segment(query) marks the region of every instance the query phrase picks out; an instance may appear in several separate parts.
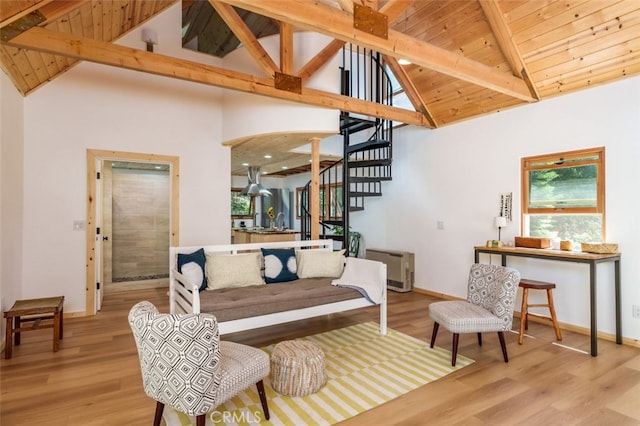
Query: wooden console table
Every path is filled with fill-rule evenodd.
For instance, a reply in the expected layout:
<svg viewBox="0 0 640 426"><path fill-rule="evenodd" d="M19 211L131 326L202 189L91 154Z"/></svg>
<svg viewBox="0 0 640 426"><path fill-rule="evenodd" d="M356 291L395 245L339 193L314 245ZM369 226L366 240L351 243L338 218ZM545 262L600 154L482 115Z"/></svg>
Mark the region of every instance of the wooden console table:
<svg viewBox="0 0 640 426"><path fill-rule="evenodd" d="M596 267L597 263L614 262L615 286L615 312L616 334L616 343L621 345L622 341L621 310L621 288L620 267L621 253L605 254L600 254L581 252L565 251L546 249L537 249L518 247L509 247L491 248L483 246L474 246L475 258L475 262L479 263L479 253L496 254L501 256L502 266L507 266L507 256L523 257L588 264L590 269L590 322L591 356L597 356L597 290Z"/></svg>

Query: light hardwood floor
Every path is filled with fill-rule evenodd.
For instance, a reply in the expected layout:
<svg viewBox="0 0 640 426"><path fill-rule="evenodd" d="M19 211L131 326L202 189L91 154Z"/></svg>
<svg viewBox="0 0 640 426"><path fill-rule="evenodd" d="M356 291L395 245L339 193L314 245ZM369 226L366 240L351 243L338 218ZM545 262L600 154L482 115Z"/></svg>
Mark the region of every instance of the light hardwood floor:
<svg viewBox="0 0 640 426"><path fill-rule="evenodd" d="M475 335L462 335L459 352L477 361L470 366L347 421L343 425L463 425L640 425L640 349L599 340L600 355L596 357L552 344L555 338L551 327L541 324L531 323L529 333L536 338L527 338L522 346L517 345L517 334L507 333L510 363L503 363L496 334L485 334L483 347L478 347ZM150 300L164 312L169 311L166 290L153 289L134 292L107 294L102 311L95 317L67 318L60 352L51 353L51 330L44 330L23 334L22 344L14 349L13 359L0 361L1 410L0 422L3 426L26 425L147 425L151 423L155 404L142 391L136 348L127 322L128 310L139 300ZM365 321L377 321L377 309L365 309L225 336L230 340L258 346L338 328ZM418 293L401 294L389 292L389 327L428 342L433 326L427 315L427 304L437 299ZM563 330L563 344L587 352L589 348L589 337ZM449 349L452 336L444 329L439 332L437 344Z"/></svg>

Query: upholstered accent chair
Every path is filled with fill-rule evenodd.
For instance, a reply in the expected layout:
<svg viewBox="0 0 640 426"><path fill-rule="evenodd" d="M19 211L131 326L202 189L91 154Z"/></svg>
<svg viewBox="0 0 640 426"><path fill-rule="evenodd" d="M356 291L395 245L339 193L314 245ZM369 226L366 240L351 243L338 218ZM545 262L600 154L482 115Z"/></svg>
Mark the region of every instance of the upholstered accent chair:
<svg viewBox="0 0 640 426"><path fill-rule="evenodd" d="M460 333L477 333L478 343L482 347L482 332L497 332L505 362L509 361L503 331L509 331L512 326L514 306L521 273L514 269L497 265L473 264L470 269L468 284L467 301L446 301L429 304L429 314L434 323L430 346L434 347L437 334L440 324L453 333L452 366L456 365L459 337Z"/></svg>
<svg viewBox="0 0 640 426"><path fill-rule="evenodd" d="M265 419L270 419L263 381L269 374L269 356L260 349L231 342L220 341L216 318L209 314L160 314L152 303L145 301L136 304L130 311L128 318L136 343L140 361L144 390L149 397L157 401L154 422L155 426L159 425L165 404L190 416L196 416L197 426L205 425L206 415L218 406L250 386L256 383Z"/></svg>

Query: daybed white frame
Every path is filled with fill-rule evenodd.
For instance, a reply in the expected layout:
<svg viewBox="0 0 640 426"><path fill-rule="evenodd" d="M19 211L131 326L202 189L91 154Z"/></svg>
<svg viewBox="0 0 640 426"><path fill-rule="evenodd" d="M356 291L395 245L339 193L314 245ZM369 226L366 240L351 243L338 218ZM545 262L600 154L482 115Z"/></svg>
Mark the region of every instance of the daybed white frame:
<svg viewBox="0 0 640 426"><path fill-rule="evenodd" d="M202 246L180 247L170 247L170 310L171 314L182 313L200 313L200 302L198 286L189 282L187 278L177 271L177 253L191 253L201 248L208 252L235 254L249 250L258 250L262 248L293 248L297 249L310 248L333 251L333 240L304 240L295 241ZM355 299L264 315L222 322L219 323L219 334L225 334L248 330L288 322L375 305L362 297ZM386 296L387 274L387 268L385 263L375 262L380 264L379 271L381 284L385 289L383 299L379 305L380 311L379 332L383 335L387 334L387 300Z"/></svg>

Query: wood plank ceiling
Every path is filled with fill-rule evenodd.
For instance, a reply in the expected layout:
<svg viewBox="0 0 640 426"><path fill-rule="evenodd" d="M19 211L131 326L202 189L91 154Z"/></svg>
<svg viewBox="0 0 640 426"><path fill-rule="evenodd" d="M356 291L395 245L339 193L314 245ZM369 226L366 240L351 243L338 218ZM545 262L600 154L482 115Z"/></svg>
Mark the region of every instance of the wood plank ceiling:
<svg viewBox="0 0 640 426"><path fill-rule="evenodd" d="M433 128L572 92L640 73L640 1L636 0L356 0L235 0L183 1L184 44L197 40L198 49L222 57L242 44L264 72L260 75L250 75L114 45L113 41L176 2L172 0L1 0L0 5L0 64L18 90L25 96L62 73L81 59L242 91L324 107L389 118L401 122ZM414 108L385 108L341 96L305 87L305 81L337 52L346 41L381 51ZM293 31L312 31L332 36L335 40L300 69L293 69ZM354 9L362 5L374 16L387 17L386 38L362 30ZM261 47L257 38L280 32L281 52L276 62ZM275 76L280 73L301 78L302 86L300 94L279 88ZM244 143L244 149L257 149L264 142L259 140L252 145ZM397 58L408 59L413 64L400 66Z"/></svg>

